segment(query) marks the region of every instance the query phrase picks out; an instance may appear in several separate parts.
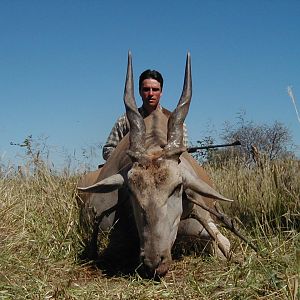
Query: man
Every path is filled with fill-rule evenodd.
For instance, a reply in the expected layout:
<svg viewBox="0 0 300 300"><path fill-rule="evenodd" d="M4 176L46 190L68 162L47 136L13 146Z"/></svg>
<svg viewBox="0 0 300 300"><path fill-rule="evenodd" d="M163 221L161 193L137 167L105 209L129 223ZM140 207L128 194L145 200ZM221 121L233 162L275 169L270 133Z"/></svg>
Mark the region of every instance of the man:
<svg viewBox="0 0 300 300"><path fill-rule="evenodd" d="M163 78L161 74L157 71L148 69L143 72L140 76L139 81L139 93L141 97L143 102L142 106L138 109L143 118L145 118L153 112L154 110L159 109L167 116L169 117L170 113L167 109L163 108L160 104L160 99L162 95L163 83ZM128 133L129 129L129 124L127 119L126 114L120 116L113 127L103 148L103 156L104 160L108 159L113 151L124 136ZM183 142L184 146L188 147L187 129L184 123L184 133Z"/></svg>

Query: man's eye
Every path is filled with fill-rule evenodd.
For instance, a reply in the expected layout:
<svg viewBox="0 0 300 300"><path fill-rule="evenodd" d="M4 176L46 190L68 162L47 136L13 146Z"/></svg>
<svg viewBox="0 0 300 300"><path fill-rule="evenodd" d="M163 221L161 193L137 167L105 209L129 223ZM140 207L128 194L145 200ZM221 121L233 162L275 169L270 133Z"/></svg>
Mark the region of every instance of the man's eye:
<svg viewBox="0 0 300 300"><path fill-rule="evenodd" d="M150 91L150 88L143 88L143 91L146 92Z"/></svg>
<svg viewBox="0 0 300 300"><path fill-rule="evenodd" d="M152 90L155 92L159 91L159 88L153 88Z"/></svg>

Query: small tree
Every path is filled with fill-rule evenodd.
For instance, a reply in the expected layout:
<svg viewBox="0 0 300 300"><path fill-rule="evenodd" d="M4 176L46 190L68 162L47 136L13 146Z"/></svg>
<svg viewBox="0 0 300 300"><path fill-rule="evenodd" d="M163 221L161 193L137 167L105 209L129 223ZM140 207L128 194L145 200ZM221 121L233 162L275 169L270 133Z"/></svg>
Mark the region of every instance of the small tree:
<svg viewBox="0 0 300 300"><path fill-rule="evenodd" d="M238 140L241 142L241 146L233 149L218 150L218 156L222 153L223 158L233 156L237 156L246 160L246 161L250 161L258 156L263 156L265 159L272 160L285 157L292 157L292 152L288 150L292 144L292 138L289 129L283 124L277 121L270 125L266 124L257 124L252 121L245 121L244 115L240 114L239 121L235 124L226 123L221 137L225 143L229 143Z"/></svg>
<svg viewBox="0 0 300 300"><path fill-rule="evenodd" d="M214 149L201 149L203 150L198 150L194 153L192 153L192 155L199 163L203 163L210 160ZM215 141L214 140L212 136L207 136L202 139L203 140L198 140L196 143L198 144L192 144L191 147L204 147L208 146L213 145Z"/></svg>

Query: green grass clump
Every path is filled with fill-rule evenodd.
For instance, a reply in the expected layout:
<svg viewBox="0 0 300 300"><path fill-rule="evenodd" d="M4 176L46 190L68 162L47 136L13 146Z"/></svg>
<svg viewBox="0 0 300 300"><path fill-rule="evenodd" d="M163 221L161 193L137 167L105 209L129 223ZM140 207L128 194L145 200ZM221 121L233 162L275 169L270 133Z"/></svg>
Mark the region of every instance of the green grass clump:
<svg viewBox="0 0 300 300"><path fill-rule="evenodd" d="M233 162L223 167L206 166L218 189L226 196L237 200L231 205L224 206L224 211L242 221L241 230L253 242L258 245L260 252L256 253L228 231L223 230L232 242L233 251L231 260L224 262L211 257L206 257L194 254L180 258L174 262L169 273L159 282L141 279L138 275L109 277L92 265L83 264L78 257L83 248L78 225L78 209L75 196L76 186L79 175L59 174L42 165L26 176L20 173L0 177L0 299L298 299L299 295L298 289L300 265L300 236L299 231L300 189L299 161L279 161L266 164L261 168L254 167L250 168L238 166Z"/></svg>

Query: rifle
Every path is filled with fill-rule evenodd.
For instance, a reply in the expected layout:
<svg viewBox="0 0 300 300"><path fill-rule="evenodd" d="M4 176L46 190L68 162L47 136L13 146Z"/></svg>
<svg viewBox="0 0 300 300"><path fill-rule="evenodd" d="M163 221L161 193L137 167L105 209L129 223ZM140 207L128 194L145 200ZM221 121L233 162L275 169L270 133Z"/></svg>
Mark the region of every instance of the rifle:
<svg viewBox="0 0 300 300"><path fill-rule="evenodd" d="M188 153L194 153L198 151L196 150L201 150L208 149L217 148L233 146L237 146L241 145L240 141L236 140L238 141L236 141L232 143L227 144L213 145L203 146L189 147L187 150Z"/></svg>
<svg viewBox="0 0 300 300"><path fill-rule="evenodd" d="M240 141L235 141L235 142L228 144L212 145L205 146L201 146L191 147L187 148L187 152L190 153L194 153L198 151L196 150L201 150L214 148L218 148L232 146L236 146L241 145ZM104 164L100 164L99 166L98 164L98 168L100 168L104 166Z"/></svg>

